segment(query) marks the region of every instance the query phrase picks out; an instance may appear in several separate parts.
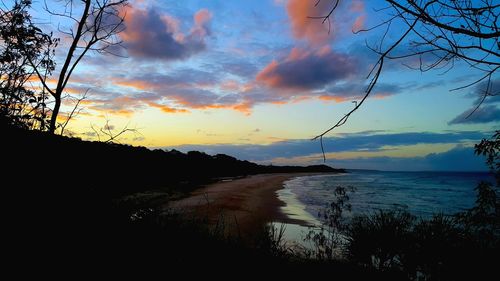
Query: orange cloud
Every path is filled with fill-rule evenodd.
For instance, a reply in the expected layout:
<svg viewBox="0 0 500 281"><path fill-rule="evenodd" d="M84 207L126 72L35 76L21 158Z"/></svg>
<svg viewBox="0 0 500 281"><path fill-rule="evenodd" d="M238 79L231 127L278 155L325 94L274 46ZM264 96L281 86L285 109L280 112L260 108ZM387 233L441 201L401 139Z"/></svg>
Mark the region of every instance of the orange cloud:
<svg viewBox="0 0 500 281"><path fill-rule="evenodd" d="M113 78L112 81L114 85L128 87L134 88L138 90L147 90L153 87L154 85L148 81L136 79L128 79L130 80L118 78Z"/></svg>
<svg viewBox="0 0 500 281"><path fill-rule="evenodd" d="M133 110L121 109L119 110L114 110L106 111L106 112L111 114L116 115L127 117L131 117L134 113L134 111Z"/></svg>
<svg viewBox="0 0 500 281"><path fill-rule="evenodd" d="M195 24L198 26L202 26L207 23L212 19L212 15L208 9L202 9L197 12L196 12L194 16Z"/></svg>
<svg viewBox="0 0 500 281"><path fill-rule="evenodd" d="M85 89L84 91L81 87L73 87L69 86L65 88L64 91L69 94L83 94L85 93Z"/></svg>
<svg viewBox="0 0 500 281"><path fill-rule="evenodd" d="M363 14L363 15L358 16L355 21L352 28L353 32L356 32L363 29L364 28L365 18L366 20L366 15Z"/></svg>
<svg viewBox="0 0 500 281"><path fill-rule="evenodd" d="M82 101L82 103L92 110L109 114L130 117L134 114L138 107L142 104L151 107L160 109L163 113L188 113L189 111L185 109L179 109L156 103L152 102L143 101L127 97L121 97L108 101L97 101L93 100L89 101Z"/></svg>
<svg viewBox="0 0 500 281"><path fill-rule="evenodd" d="M141 38L141 34L135 28L131 27L137 20L137 18L141 18L142 17L147 16L147 12L148 11L136 8L130 5L128 5L123 7L121 11L121 15L124 16L124 23L128 28L124 30L124 31L120 33L120 38L126 42L127 41L133 41L138 40Z"/></svg>
<svg viewBox="0 0 500 281"><path fill-rule="evenodd" d="M237 92L242 90L245 86L234 80L228 80L219 84L219 88L224 91L231 92Z"/></svg>
<svg viewBox="0 0 500 281"><path fill-rule="evenodd" d="M185 109L181 109L175 108L160 104L152 102L148 102L147 104L151 107L157 108L161 110L162 112L167 113L188 113L191 112Z"/></svg>
<svg viewBox="0 0 500 281"><path fill-rule="evenodd" d="M312 99L312 96L298 96L296 97L290 102L294 103L298 103L304 101L306 101Z"/></svg>
<svg viewBox="0 0 500 281"><path fill-rule="evenodd" d="M354 12L361 13L365 12L365 5L363 1L359 0L353 0L352 2L351 0L350 10Z"/></svg>
<svg viewBox="0 0 500 281"><path fill-rule="evenodd" d="M212 18L212 14L206 9L202 9L195 13L194 18L194 23L195 23L191 31L191 35L193 35L201 39L210 34L210 30L209 27L210 21Z"/></svg>
<svg viewBox="0 0 500 281"><path fill-rule="evenodd" d="M134 114L135 110L143 106L141 99L125 96L120 96L107 100L102 100L88 99L82 100L80 104L91 110L99 112L103 112L107 114L119 115L129 117Z"/></svg>
<svg viewBox="0 0 500 281"><path fill-rule="evenodd" d="M271 87L276 87L283 83L282 82L281 76L277 75L273 75L273 74L276 70L278 67L278 63L275 59L256 75L256 81L261 82Z"/></svg>
<svg viewBox="0 0 500 281"><path fill-rule="evenodd" d="M322 95L318 97L320 100L327 101L335 101L333 102L339 103L344 102L348 100L348 98L339 96L334 96Z"/></svg>
<svg viewBox="0 0 500 281"><path fill-rule="evenodd" d="M104 113L118 116L121 116L129 118L133 116L134 112L135 111L127 109L111 110L104 110L97 108L94 107L93 109L91 106L91 109L101 112L106 112Z"/></svg>
<svg viewBox="0 0 500 281"><path fill-rule="evenodd" d="M328 11L330 1L320 1L316 7L313 1L297 0L289 0L287 6L287 10L291 23L293 36L298 39L304 39L315 45L327 42L330 36L328 33L328 23L322 24L322 20L312 19L308 17L315 16L324 16Z"/></svg>
<svg viewBox="0 0 500 281"><path fill-rule="evenodd" d="M237 111L241 112L248 116L249 115L250 115L252 111L251 112L252 104L243 102L245 103L243 103L239 104L232 107L232 109L236 110Z"/></svg>
<svg viewBox="0 0 500 281"><path fill-rule="evenodd" d="M365 20L365 6L364 1L360 0L344 1L339 1L335 10L330 16L328 20L324 21L324 17L328 15L337 1L327 0L323 0L319 1L315 0L289 0L287 4L287 11L293 35L295 39L305 40L314 46L323 46L336 38L345 36L353 30L358 30L362 27Z"/></svg>
<svg viewBox="0 0 500 281"><path fill-rule="evenodd" d="M364 29L364 26L366 18L365 7L365 3L361 0L352 0L350 4L350 11L358 15L355 19L353 24L352 27L352 31L355 32Z"/></svg>
<svg viewBox="0 0 500 281"><path fill-rule="evenodd" d="M294 61L306 58L310 53L310 52L300 48L294 47L290 52L290 53L287 58L287 60Z"/></svg>
<svg viewBox="0 0 500 281"><path fill-rule="evenodd" d="M373 95L373 98L378 99L383 99L389 97L393 95L393 93L387 92L378 92Z"/></svg>

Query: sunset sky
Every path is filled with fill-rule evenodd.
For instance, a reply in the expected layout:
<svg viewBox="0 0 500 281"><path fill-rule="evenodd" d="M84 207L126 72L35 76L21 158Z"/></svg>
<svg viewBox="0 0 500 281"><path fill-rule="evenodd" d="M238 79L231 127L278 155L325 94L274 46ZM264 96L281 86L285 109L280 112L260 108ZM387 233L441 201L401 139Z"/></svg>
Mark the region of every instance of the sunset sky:
<svg viewBox="0 0 500 281"><path fill-rule="evenodd" d="M316 164L323 162L319 143L309 139L328 128L354 106L353 101L359 101L367 83L366 77L377 57L365 44L378 44L383 29L355 34L351 31L376 25L388 16L385 11L374 11L385 6L383 1L344 0L332 19L329 34L328 25L306 17L323 15L328 11L329 1L323 1L315 8L315 0L252 0L230 1L206 0L161 1L135 0L125 10L125 29L120 35L124 47L112 50L120 56L92 54L84 59L72 77L66 92L77 95L89 89L89 98L83 102L84 111L68 127L76 136L86 139L96 139L90 125L103 126L106 119L118 130L126 125L139 129L140 134L127 134L121 143L157 148L204 151L211 154L224 153L240 158L266 164ZM500 98L490 97L475 114L465 119L478 100L481 84L457 91L450 90L474 81L479 74L463 64L457 64L449 73L439 70L422 73L404 65L415 65L416 60L391 61L386 67L370 99L352 116L347 124L329 134L325 140L327 164L338 167L392 170L484 170L483 160L474 156L472 147L478 140L488 137L500 127ZM48 31L69 25L68 21L47 14L41 7L42 1L34 2L32 13L35 21ZM386 41L396 40L405 26L392 26ZM499 91L500 80L493 76L493 91ZM62 37L58 61L67 43ZM71 107L71 101L66 101L66 111ZM406 41L400 51L405 51Z"/></svg>

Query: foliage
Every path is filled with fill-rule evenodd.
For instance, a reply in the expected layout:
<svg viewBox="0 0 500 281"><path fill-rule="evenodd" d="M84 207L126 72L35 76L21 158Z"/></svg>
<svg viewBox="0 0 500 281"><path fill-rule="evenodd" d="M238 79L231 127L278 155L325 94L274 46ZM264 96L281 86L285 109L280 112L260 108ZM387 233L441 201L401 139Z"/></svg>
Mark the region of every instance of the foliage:
<svg viewBox="0 0 500 281"><path fill-rule="evenodd" d="M415 218L406 211L402 210L393 210L389 211L380 211L372 215L355 217L350 224L347 233L348 244L347 248L348 258L355 263L374 267L378 270L388 271L402 268L408 258L410 243L408 243Z"/></svg>
<svg viewBox="0 0 500 281"><path fill-rule="evenodd" d="M71 23L67 30L58 24L57 30L69 43L62 60L62 65L55 78L56 86L52 87L47 81L52 75L56 65L53 59L59 39L53 39L52 34L46 34L32 22L29 12L32 0L16 0L11 10L1 10L0 19L0 41L1 45L0 64L1 87L0 116L5 122L30 129L36 128L55 133L56 129L60 128L62 134L70 119L78 114L80 102L86 97L87 92L82 93L82 99L77 99L68 93L64 94L71 77L77 66L89 52L110 53L109 49L122 43L116 35L124 30L123 22L124 17L119 11L127 4L127 0L111 0L57 1L51 4L45 3L45 12L55 19L62 19ZM75 100L75 108L69 113L66 121L56 124L63 98L69 98ZM64 5L64 12L56 12L56 5ZM39 93L34 90L34 86L42 87ZM80 11L80 17L75 14Z"/></svg>
<svg viewBox="0 0 500 281"><path fill-rule="evenodd" d="M31 4L31 0L16 0L10 10L0 12L0 75L1 79L0 86L0 118L8 123L19 127L43 130L47 129L47 118L48 108L46 103L48 96L44 89L37 91L36 85L31 84L35 74L34 66L44 73L43 80L55 69L55 63L52 58L54 54L53 50L59 41L52 38L52 34L47 34L34 25L27 11Z"/></svg>
<svg viewBox="0 0 500 281"><path fill-rule="evenodd" d="M349 194L355 191L355 187L349 187L345 188L338 185L334 191L335 200L326 208L318 213L318 215L322 221L322 223L318 229L313 228L306 235L305 240L313 243L315 251L311 254L317 259L322 260L333 260L343 248L346 241L344 236L345 232L348 227L348 221L346 218L345 214L351 212L351 206L349 202Z"/></svg>
<svg viewBox="0 0 500 281"><path fill-rule="evenodd" d="M494 173L497 178L497 185L500 185L500 177L499 179L500 171L500 131L498 129L491 139L483 139L480 143L475 145L475 153L478 155L483 155L487 157L487 161L486 162L490 168L490 170Z"/></svg>

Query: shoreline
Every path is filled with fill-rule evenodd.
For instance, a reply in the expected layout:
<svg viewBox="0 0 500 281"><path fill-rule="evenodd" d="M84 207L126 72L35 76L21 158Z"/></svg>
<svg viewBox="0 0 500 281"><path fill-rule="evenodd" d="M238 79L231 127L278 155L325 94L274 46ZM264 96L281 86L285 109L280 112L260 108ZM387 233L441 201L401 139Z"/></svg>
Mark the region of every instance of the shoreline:
<svg viewBox="0 0 500 281"><path fill-rule="evenodd" d="M293 218L289 215L283 212L282 207L286 206L285 202L279 199L277 191L284 188L284 182L296 177L326 174L326 173L282 173L278 174L263 174L253 175L229 181L220 181L216 183L210 184L191 193L189 197L175 201L169 203L167 207L183 213L193 214L196 216L207 219L209 225L224 225L228 233L239 234L250 234L257 230L267 223L272 222L308 226L311 224L304 220Z"/></svg>

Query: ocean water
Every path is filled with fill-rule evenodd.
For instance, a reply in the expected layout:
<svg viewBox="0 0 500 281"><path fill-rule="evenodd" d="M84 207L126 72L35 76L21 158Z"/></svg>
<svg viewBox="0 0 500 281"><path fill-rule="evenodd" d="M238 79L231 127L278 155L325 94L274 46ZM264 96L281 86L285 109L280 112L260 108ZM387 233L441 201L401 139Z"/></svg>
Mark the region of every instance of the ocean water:
<svg viewBox="0 0 500 281"><path fill-rule="evenodd" d="M284 189L278 191L278 197L287 204L282 210L294 218L305 220L313 224L318 222L316 218L319 211L323 209L334 200L334 191L337 186L352 186L357 190L349 195L352 206L352 214L368 214L378 210L386 210L396 208L402 208L419 217L429 217L436 213L453 214L471 208L474 204L476 196L474 189L480 181L488 181L495 182L493 177L490 173L462 172L393 172L358 170L350 170L349 173L339 174L307 176L294 178L284 183Z"/></svg>

